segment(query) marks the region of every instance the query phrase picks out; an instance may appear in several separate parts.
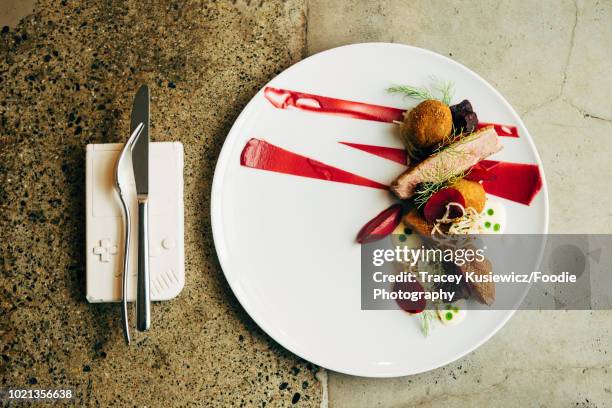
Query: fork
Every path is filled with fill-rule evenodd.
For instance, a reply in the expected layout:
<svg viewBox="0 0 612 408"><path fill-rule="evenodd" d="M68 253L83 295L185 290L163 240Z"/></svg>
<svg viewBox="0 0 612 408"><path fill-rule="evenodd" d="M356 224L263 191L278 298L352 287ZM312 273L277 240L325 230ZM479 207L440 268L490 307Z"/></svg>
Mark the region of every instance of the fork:
<svg viewBox="0 0 612 408"><path fill-rule="evenodd" d="M124 255L122 281L122 310L123 332L126 344L130 344L129 322L128 318L127 301L127 294L129 259L129 253L131 230L131 216L128 203L127 204L126 190L124 185L125 181L120 178L120 171L126 158L130 155L134 144L138 138L144 127L143 123L140 123L131 135L121 151L115 167L115 187L119 195L123 210L125 222L124 223Z"/></svg>

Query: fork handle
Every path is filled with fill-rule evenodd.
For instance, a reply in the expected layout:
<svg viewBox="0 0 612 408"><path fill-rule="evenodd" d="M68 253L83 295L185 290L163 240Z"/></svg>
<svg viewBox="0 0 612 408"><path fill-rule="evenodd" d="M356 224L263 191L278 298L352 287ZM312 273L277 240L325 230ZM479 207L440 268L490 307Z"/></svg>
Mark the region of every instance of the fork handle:
<svg viewBox="0 0 612 408"><path fill-rule="evenodd" d="M129 269L130 250L131 220L130 211L122 190L118 187L119 194L124 214L124 254L122 280L122 320L124 337L126 344L130 345L129 321L128 312L127 297Z"/></svg>
<svg viewBox="0 0 612 408"><path fill-rule="evenodd" d="M150 327L151 316L150 293L149 258L148 253L149 245L148 236L148 203L147 199L138 199L138 211L139 215L138 228L138 269L137 292L137 330L142 331L147 331Z"/></svg>

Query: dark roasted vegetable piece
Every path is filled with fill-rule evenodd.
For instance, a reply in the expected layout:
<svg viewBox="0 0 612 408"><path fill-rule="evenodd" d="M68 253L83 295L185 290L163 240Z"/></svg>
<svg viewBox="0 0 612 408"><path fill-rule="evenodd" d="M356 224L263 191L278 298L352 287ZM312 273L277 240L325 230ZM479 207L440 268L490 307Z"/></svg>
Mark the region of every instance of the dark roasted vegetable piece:
<svg viewBox="0 0 612 408"><path fill-rule="evenodd" d="M475 112L468 112L461 117L457 118L457 124L461 130L461 128L465 129L465 133L471 133L477 128L478 124L478 120L477 116Z"/></svg>
<svg viewBox="0 0 612 408"><path fill-rule="evenodd" d="M454 129L463 133L472 133L476 128L478 124L478 119L476 113L473 111L471 103L467 100L464 100L458 104L450 106L453 124Z"/></svg>
<svg viewBox="0 0 612 408"><path fill-rule="evenodd" d="M461 112L473 112L473 109L471 103L466 99L461 102L457 104L453 105L450 106L451 113L453 114Z"/></svg>

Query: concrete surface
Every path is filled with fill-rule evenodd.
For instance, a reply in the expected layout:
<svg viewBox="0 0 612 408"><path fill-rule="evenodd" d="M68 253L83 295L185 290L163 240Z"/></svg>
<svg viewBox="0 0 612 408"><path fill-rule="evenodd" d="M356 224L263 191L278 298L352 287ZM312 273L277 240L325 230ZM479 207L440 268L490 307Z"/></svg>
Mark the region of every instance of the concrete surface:
<svg viewBox="0 0 612 408"><path fill-rule="evenodd" d="M73 388L77 395L71 406L161 407L180 406L292 406L319 407L323 387L316 377L318 369L281 348L257 327L238 304L223 277L213 246L209 217L209 197L215 161L229 128L253 93L278 72L303 57L305 42L305 7L301 1L271 2L174 2L39 0L33 13L0 33L0 311L0 387ZM127 139L132 98L141 83L148 82L152 89L151 136L154 141L180 140L185 146L185 203L186 287L172 302L154 303L152 331L148 334L134 333L135 341L129 348L123 344L119 304L88 304L85 299L84 262L85 247L84 164L86 143L120 142Z"/></svg>
<svg viewBox="0 0 612 408"><path fill-rule="evenodd" d="M612 74L612 3L604 1L490 1L467 2L434 0L404 1L343 1L309 0L308 53L312 53L349 43L375 41L399 42L426 48L451 57L480 74L497 88L520 113L533 136L544 163L551 201L551 233L610 233L612 229L612 190L609 177L612 173ZM519 312L492 340L476 351L449 366L420 375L388 380L374 380L329 373L330 407L464 407L469 406L552 407L565 406L612 407L612 312Z"/></svg>
<svg viewBox="0 0 612 408"><path fill-rule="evenodd" d="M35 0L0 0L0 27L15 27L23 17L27 16L33 12L35 4Z"/></svg>

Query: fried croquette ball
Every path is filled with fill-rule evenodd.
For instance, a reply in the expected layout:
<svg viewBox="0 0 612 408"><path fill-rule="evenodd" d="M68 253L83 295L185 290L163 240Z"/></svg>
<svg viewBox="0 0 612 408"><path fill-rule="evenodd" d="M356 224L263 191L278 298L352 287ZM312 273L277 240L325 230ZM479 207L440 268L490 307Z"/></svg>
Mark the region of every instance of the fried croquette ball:
<svg viewBox="0 0 612 408"><path fill-rule="evenodd" d="M465 207L471 207L475 209L478 213L482 212L484 208L486 200L486 196L485 191L482 185L478 182L464 179L462 179L449 186L459 191L463 197L465 201Z"/></svg>
<svg viewBox="0 0 612 408"><path fill-rule="evenodd" d="M452 129L452 115L449 107L440 101L431 99L422 102L414 108L405 116L404 123L404 137L407 143L418 149L426 151L440 145L450 136Z"/></svg>

